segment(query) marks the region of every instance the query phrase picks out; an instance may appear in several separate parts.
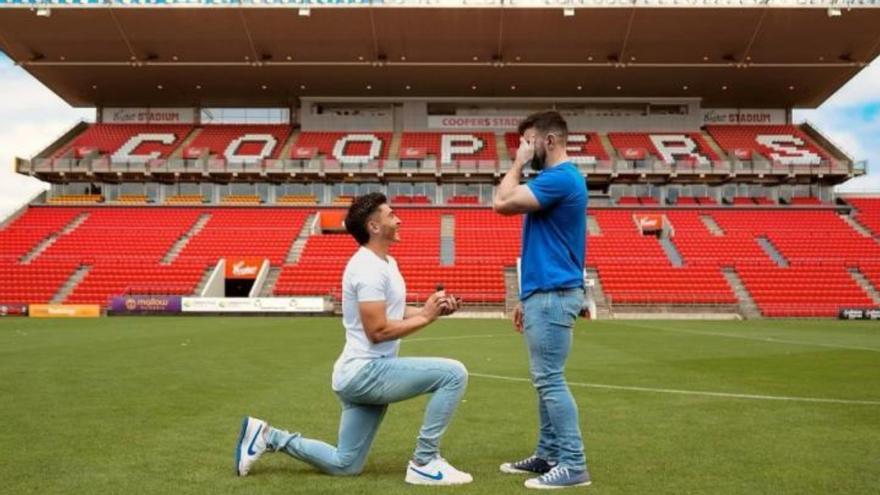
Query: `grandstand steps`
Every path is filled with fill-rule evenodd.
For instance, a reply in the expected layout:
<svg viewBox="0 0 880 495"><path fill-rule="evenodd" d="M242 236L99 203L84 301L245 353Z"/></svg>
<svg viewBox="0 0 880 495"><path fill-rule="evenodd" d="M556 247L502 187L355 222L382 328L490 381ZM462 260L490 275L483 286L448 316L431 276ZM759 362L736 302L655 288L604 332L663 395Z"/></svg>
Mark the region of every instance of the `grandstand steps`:
<svg viewBox="0 0 880 495"><path fill-rule="evenodd" d="M729 158L725 152L721 148L718 144L705 129L701 129L701 135L706 143L718 156L720 160L728 160Z"/></svg>
<svg viewBox="0 0 880 495"><path fill-rule="evenodd" d="M260 288L259 297L272 297L274 294L274 289L279 277L281 273L282 267L272 267L269 271L261 289Z"/></svg>
<svg viewBox="0 0 880 495"><path fill-rule="evenodd" d="M304 223L296 239L292 244L285 260L285 264L294 264L298 262L301 255L311 234L314 230L317 219L317 213L311 213Z"/></svg>
<svg viewBox="0 0 880 495"><path fill-rule="evenodd" d="M89 216L89 212L84 211L78 215L68 224L58 232L52 234L43 240L38 244L21 259L21 264L29 264L53 244L62 236L70 233L82 224Z"/></svg>
<svg viewBox="0 0 880 495"><path fill-rule="evenodd" d="M729 285L733 291L739 303L739 308L742 316L748 319L760 318L761 314L754 300L733 267L723 267L722 272Z"/></svg>
<svg viewBox="0 0 880 495"><path fill-rule="evenodd" d="M684 264L683 259L678 249L669 235L665 231L658 239L663 250L672 265L676 267L682 267Z"/></svg>
<svg viewBox="0 0 880 495"><path fill-rule="evenodd" d="M91 269L92 265L81 265L62 285L50 301L50 304L62 304L67 298L85 278Z"/></svg>
<svg viewBox="0 0 880 495"><path fill-rule="evenodd" d="M610 140L607 133L602 133L604 134L599 134L600 141L603 147L608 155L610 160L615 161L619 159L619 156L613 144Z"/></svg>
<svg viewBox="0 0 880 495"><path fill-rule="evenodd" d="M399 159L399 154L402 138L402 132L394 132L392 136L391 142L389 146L388 157L389 160L395 160Z"/></svg>
<svg viewBox="0 0 880 495"><path fill-rule="evenodd" d="M204 272L202 276L196 286L194 290L192 295L197 297L201 297L204 290L208 282L216 267L214 264L212 264L205 267Z"/></svg>
<svg viewBox="0 0 880 495"><path fill-rule="evenodd" d="M587 278L592 279L594 284L591 291L592 297L596 307L596 312L595 319L610 319L612 315L608 301L603 289L599 275L596 269L587 267L586 270Z"/></svg>
<svg viewBox="0 0 880 495"><path fill-rule="evenodd" d="M162 259L161 264L164 265L168 265L172 263L183 250L192 238L196 236L204 227L209 221L211 217L211 213L203 213L188 231L176 241Z"/></svg>
<svg viewBox="0 0 880 495"><path fill-rule="evenodd" d="M183 157L183 153L190 145L200 134L203 129L196 127L192 131L171 154L169 158L175 159L179 159Z"/></svg>
<svg viewBox="0 0 880 495"><path fill-rule="evenodd" d="M441 265L447 266L454 265L455 261L455 216L450 214L441 216L441 228L440 253Z"/></svg>
<svg viewBox="0 0 880 495"><path fill-rule="evenodd" d="M507 144L503 133L496 133L495 139L496 145L496 151L499 161L506 160L512 161L515 157L509 156L509 151L507 148Z"/></svg>
<svg viewBox="0 0 880 495"><path fill-rule="evenodd" d="M307 238L297 238L293 243L284 264L294 264L298 262L300 256L305 248L307 242Z"/></svg>
<svg viewBox="0 0 880 495"><path fill-rule="evenodd" d="M840 218L846 223L860 234L865 237L873 237L872 232L866 227L856 218L851 215L840 215Z"/></svg>
<svg viewBox="0 0 880 495"><path fill-rule="evenodd" d="M519 283L517 271L515 266L504 267L505 295L505 315L511 315L514 309L519 302Z"/></svg>
<svg viewBox="0 0 880 495"><path fill-rule="evenodd" d="M788 267L789 263L788 261L770 240L769 238L762 236L756 238L756 240L765 253L780 267Z"/></svg>
<svg viewBox="0 0 880 495"><path fill-rule="evenodd" d="M712 235L717 236L722 236L725 234L722 228L718 224L712 216L708 215L700 215L700 219L707 228Z"/></svg>
<svg viewBox="0 0 880 495"><path fill-rule="evenodd" d="M593 236L597 236L601 235L601 228L596 218L592 215L587 215L587 223L588 235Z"/></svg>
<svg viewBox="0 0 880 495"><path fill-rule="evenodd" d="M862 290L869 295L875 305L880 306L880 291L870 282L858 268L853 267L848 269L851 276L862 289Z"/></svg>
<svg viewBox="0 0 880 495"><path fill-rule="evenodd" d="M295 143L298 141L301 132L299 128L292 130L287 140L283 145L279 154L279 158L284 159L291 156L291 151Z"/></svg>

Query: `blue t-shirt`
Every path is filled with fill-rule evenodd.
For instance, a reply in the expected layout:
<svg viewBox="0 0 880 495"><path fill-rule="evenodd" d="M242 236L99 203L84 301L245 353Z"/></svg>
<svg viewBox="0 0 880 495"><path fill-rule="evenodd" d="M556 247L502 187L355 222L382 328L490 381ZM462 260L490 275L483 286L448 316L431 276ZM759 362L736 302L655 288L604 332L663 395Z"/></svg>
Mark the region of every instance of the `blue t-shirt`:
<svg viewBox="0 0 880 495"><path fill-rule="evenodd" d="M527 184L539 203L541 209L527 214L524 221L521 263L521 300L527 299L533 292L583 287L583 273L585 256L587 191L585 180L572 162L565 162L559 165L543 170Z"/></svg>

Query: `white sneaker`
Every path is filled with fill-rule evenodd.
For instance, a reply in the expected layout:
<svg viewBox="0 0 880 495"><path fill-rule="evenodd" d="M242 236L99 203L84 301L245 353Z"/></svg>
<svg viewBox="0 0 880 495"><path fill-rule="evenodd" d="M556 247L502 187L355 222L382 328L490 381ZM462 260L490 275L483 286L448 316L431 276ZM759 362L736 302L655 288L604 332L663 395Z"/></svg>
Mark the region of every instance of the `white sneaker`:
<svg viewBox="0 0 880 495"><path fill-rule="evenodd" d="M420 466L415 463L411 460L408 464L405 480L406 483L418 485L453 485L466 484L472 482L473 478L470 474L457 470L441 457L437 457L426 465Z"/></svg>
<svg viewBox="0 0 880 495"><path fill-rule="evenodd" d="M242 423L240 435L235 450L235 468L237 476L246 476L254 463L266 450L266 438L268 425L265 421L247 416Z"/></svg>

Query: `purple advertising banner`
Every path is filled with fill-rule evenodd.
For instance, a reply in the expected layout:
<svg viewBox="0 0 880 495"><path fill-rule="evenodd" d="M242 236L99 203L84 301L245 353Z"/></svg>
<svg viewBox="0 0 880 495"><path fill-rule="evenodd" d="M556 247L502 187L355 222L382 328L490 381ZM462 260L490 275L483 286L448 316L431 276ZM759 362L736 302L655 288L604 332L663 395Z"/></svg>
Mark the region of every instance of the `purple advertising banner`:
<svg viewBox="0 0 880 495"><path fill-rule="evenodd" d="M110 310L113 313L177 313L181 312L181 297L177 296L145 295L129 295L113 297L111 301Z"/></svg>

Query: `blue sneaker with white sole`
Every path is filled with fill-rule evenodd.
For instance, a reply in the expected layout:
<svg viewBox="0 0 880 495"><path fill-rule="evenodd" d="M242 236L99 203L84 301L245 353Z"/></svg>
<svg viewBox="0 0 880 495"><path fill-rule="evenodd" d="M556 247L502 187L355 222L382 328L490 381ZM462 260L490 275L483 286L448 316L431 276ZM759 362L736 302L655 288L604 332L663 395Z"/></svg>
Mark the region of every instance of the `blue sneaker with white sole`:
<svg viewBox="0 0 880 495"><path fill-rule="evenodd" d="M554 461L549 461L534 455L527 458L514 462L502 463L499 468L501 472L509 474L537 474L541 475L550 471L557 463Z"/></svg>
<svg viewBox="0 0 880 495"><path fill-rule="evenodd" d="M265 421L247 416L243 420L239 437L236 446L234 455L235 465L235 471L238 476L246 476L252 466L257 460L267 449L266 440L268 432L268 425Z"/></svg>
<svg viewBox="0 0 880 495"><path fill-rule="evenodd" d="M561 466L556 466L545 474L539 477L526 480L524 484L526 488L541 489L558 489L582 486L587 486L591 484L591 479L588 470L573 470L569 468Z"/></svg>

